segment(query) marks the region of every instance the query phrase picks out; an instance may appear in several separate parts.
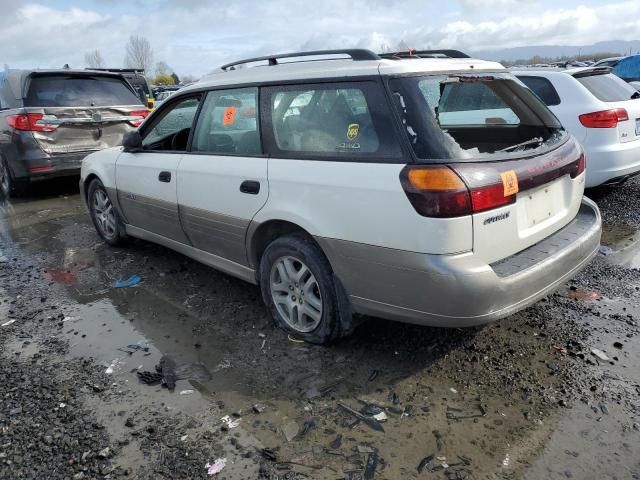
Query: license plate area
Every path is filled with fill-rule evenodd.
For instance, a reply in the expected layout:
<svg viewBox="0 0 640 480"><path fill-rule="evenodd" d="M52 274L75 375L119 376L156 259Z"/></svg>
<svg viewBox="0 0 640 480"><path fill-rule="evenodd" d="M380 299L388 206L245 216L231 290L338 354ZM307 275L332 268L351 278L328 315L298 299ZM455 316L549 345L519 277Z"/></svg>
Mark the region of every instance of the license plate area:
<svg viewBox="0 0 640 480"><path fill-rule="evenodd" d="M552 219L559 213L563 211L563 199L562 184L559 180L535 189L520 193L518 200L523 202L526 215L526 220L525 224L527 228L536 227Z"/></svg>

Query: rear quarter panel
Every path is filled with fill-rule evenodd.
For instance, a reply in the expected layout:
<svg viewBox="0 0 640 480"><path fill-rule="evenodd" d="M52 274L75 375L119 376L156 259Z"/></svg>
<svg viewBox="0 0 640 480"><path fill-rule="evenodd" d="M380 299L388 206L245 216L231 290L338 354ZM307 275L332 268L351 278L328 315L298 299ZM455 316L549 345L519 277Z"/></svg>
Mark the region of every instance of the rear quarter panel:
<svg viewBox="0 0 640 480"><path fill-rule="evenodd" d="M375 164L329 161L308 161L271 158L268 166L269 196L266 204L257 214L253 221L261 223L271 220L285 220L296 224L315 236L415 252L437 254L457 253L472 250L472 221L470 216L453 219L439 219L422 217L414 210L401 186L399 175L404 164Z"/></svg>

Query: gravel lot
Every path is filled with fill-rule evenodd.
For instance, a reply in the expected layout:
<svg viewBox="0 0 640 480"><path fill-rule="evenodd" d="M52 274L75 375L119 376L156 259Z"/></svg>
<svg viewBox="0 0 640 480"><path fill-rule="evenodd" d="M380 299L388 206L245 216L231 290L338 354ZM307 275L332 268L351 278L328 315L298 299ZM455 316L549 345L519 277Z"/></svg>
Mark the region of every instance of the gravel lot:
<svg viewBox="0 0 640 480"><path fill-rule="evenodd" d="M293 342L271 325L257 288L214 271L162 247L136 240L121 250L101 243L78 199L76 180L41 185L37 195L3 204L0 225L0 437L0 479L136 478L141 479L398 479L421 478L475 479L554 478L606 479L640 478L640 204L640 182L588 192L600 204L605 222L602 253L579 277L555 294L515 316L479 329L434 329L369 319L351 336L329 349ZM166 378L176 378L175 390L139 382L138 371L155 372L158 364L164 365ZM136 274L143 279L138 287L111 289L112 282ZM225 458L224 468L212 477L205 466ZM379 415L380 423L352 414L349 410Z"/></svg>

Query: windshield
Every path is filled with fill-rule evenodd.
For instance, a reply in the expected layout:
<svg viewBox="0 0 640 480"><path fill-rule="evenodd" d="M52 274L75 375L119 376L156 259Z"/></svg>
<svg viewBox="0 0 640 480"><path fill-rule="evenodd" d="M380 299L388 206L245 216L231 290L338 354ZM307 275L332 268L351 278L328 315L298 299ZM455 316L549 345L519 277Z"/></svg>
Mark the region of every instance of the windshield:
<svg viewBox="0 0 640 480"><path fill-rule="evenodd" d="M638 91L622 79L612 74L597 74L599 75L579 76L575 78L598 99L605 102L614 102L625 101L630 99L634 99L638 97Z"/></svg>
<svg viewBox="0 0 640 480"><path fill-rule="evenodd" d="M512 158L522 151L551 146L557 143L566 135L559 122L538 97L509 74L494 73L479 75L440 75L398 78L391 81L390 85L407 134L417 157L426 160L464 160Z"/></svg>
<svg viewBox="0 0 640 480"><path fill-rule="evenodd" d="M113 77L56 75L52 76L39 76L32 78L27 95L24 101L25 107L61 107L106 106L137 105L141 103L123 79Z"/></svg>

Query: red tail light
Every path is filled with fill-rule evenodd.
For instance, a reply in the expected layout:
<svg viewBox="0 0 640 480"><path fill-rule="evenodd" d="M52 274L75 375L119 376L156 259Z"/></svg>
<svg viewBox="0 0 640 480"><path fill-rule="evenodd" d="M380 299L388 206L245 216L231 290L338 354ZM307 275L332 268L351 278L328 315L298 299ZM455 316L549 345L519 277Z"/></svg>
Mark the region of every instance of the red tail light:
<svg viewBox="0 0 640 480"><path fill-rule="evenodd" d="M585 114L579 116L579 119L582 125L588 128L613 128L617 127L618 123L629 119L627 111L623 108L619 108L617 109L613 109Z"/></svg>
<svg viewBox="0 0 640 480"><path fill-rule="evenodd" d="M129 113L129 117L137 117L132 119L128 121L131 125L135 127L139 127L143 122L145 118L150 114L149 110L140 110L138 111L133 111Z"/></svg>
<svg viewBox="0 0 640 480"><path fill-rule="evenodd" d="M535 188L553 181L565 175L575 178L584 172L586 161L584 153L576 142L572 141L544 155L507 161L456 163L448 165L408 165L401 171L400 180L403 188L411 204L419 214L426 217L447 218L470 215L515 203L517 193Z"/></svg>
<svg viewBox="0 0 640 480"><path fill-rule="evenodd" d="M57 130L57 125L51 124L47 124L43 114L37 113L30 113L28 114L22 114L12 115L5 117L7 124L16 130L25 131L51 132Z"/></svg>
<svg viewBox="0 0 640 480"><path fill-rule="evenodd" d="M401 182L409 200L420 215L428 217L447 218L468 215L510 204L515 202L515 194L505 195L505 188L498 173L496 183L481 186L469 187L455 170L448 166L408 166L401 172Z"/></svg>

